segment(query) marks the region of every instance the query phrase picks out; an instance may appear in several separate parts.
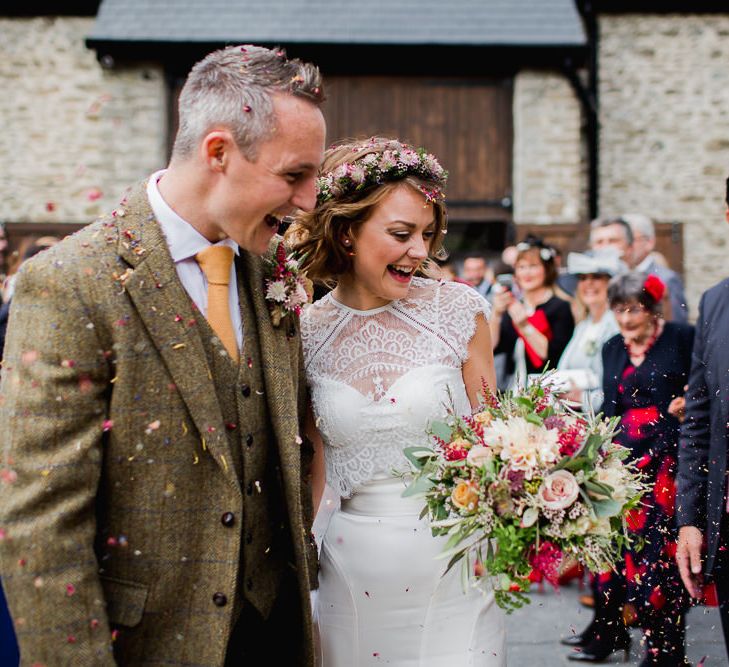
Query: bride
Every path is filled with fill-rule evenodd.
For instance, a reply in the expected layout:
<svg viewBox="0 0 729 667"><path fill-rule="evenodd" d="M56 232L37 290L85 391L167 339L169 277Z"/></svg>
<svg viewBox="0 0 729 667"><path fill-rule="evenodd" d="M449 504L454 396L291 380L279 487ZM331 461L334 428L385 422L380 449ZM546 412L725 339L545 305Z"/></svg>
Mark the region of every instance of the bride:
<svg viewBox="0 0 729 667"><path fill-rule="evenodd" d="M450 401L460 414L474 407L483 381L495 387L487 302L469 286L426 278L430 258L439 252L447 223L442 191L447 176L433 156L388 139L375 138L330 149L325 156L316 209L301 215L292 231L309 277L335 288L302 314L301 329L313 409L309 430L316 447L314 485L317 505L326 481L342 498L341 509L334 513L322 542L318 620L321 643L321 666L336 667L384 664L401 667L505 666L503 617L491 593L463 586L459 564L443 577L447 560L437 559L445 544L432 536L427 522L419 518L422 501L402 497L404 483L392 473L409 470L402 448L426 442L425 428L432 419L442 418Z"/></svg>

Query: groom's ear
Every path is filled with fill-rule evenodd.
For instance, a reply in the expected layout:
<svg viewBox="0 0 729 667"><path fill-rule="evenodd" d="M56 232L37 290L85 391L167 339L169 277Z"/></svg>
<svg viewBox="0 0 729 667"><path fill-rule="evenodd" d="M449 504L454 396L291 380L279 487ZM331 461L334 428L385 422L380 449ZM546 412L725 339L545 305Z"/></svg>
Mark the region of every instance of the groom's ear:
<svg viewBox="0 0 729 667"><path fill-rule="evenodd" d="M224 171L230 158L230 153L232 146L232 137L229 132L221 130L216 130L207 134L203 139L200 146L202 157L205 163L212 171L219 172Z"/></svg>

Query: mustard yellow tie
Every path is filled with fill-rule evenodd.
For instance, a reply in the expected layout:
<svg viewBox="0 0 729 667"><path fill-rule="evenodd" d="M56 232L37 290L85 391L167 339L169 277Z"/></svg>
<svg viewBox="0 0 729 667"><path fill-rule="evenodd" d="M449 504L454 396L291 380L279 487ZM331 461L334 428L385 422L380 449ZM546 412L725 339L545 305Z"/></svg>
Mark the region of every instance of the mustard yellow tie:
<svg viewBox="0 0 729 667"><path fill-rule="evenodd" d="M213 330L218 336L233 360L238 361L238 348L230 314L228 290L231 264L233 260L234 252L229 246L221 245L215 245L207 248L196 254L195 258L207 278L208 284L207 299L207 320Z"/></svg>

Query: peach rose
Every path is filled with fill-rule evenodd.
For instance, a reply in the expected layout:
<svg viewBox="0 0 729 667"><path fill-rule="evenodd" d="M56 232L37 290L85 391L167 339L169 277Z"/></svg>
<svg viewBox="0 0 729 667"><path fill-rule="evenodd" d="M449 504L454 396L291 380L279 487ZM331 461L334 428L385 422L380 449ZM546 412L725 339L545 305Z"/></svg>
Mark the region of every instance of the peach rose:
<svg viewBox="0 0 729 667"><path fill-rule="evenodd" d="M480 445L475 445L469 451L467 457L467 462L474 467L480 467L486 464L494 455L492 450L488 447Z"/></svg>
<svg viewBox="0 0 729 667"><path fill-rule="evenodd" d="M471 482L462 481L454 488L451 497L453 504L460 509L464 509L472 512L476 509L478 502L478 491L475 485Z"/></svg>
<svg viewBox="0 0 729 667"><path fill-rule="evenodd" d="M565 509L571 506L579 496L579 486L574 476L569 471L563 470L558 470L546 476L543 481L538 491L538 495L545 508L553 510L560 510Z"/></svg>

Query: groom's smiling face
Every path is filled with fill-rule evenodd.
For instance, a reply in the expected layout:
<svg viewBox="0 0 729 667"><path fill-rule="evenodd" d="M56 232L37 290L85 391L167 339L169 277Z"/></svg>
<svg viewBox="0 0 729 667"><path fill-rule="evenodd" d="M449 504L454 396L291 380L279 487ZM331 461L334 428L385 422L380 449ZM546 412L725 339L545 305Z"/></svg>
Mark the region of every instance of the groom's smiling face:
<svg viewBox="0 0 729 667"><path fill-rule="evenodd" d="M315 180L323 158L325 135L325 123L321 111L308 101L289 95L278 94L273 97L276 128L272 136L257 145L255 160L248 159L235 145L229 146L225 156L225 167L217 184L213 204L217 226L222 235L229 236L243 248L255 254L263 254L267 249L281 219L299 209L311 210L316 202Z"/></svg>

